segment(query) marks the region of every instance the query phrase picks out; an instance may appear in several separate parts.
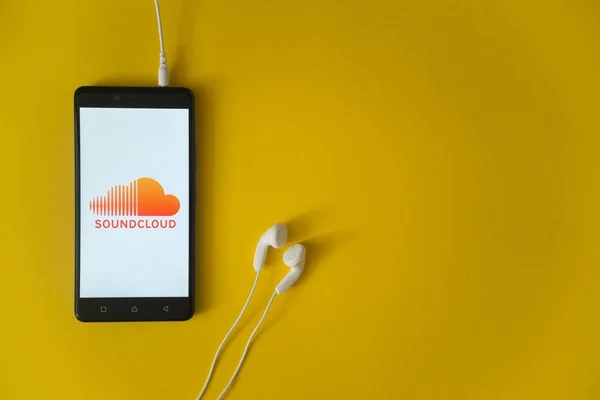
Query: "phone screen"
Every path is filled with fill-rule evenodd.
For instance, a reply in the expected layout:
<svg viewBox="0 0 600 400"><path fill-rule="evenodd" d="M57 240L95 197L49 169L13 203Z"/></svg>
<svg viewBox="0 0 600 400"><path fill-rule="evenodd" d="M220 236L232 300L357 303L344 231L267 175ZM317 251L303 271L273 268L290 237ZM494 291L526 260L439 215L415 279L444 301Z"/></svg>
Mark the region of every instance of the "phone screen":
<svg viewBox="0 0 600 400"><path fill-rule="evenodd" d="M188 108L143 108L79 107L79 298L121 298L190 297L190 283L190 239L190 117Z"/></svg>

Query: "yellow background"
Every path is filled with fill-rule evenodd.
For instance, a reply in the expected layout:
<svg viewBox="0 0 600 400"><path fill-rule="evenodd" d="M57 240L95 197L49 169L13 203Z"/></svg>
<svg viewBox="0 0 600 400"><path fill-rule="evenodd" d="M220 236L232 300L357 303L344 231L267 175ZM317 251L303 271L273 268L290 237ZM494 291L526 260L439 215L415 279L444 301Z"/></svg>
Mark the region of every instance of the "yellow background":
<svg viewBox="0 0 600 400"><path fill-rule="evenodd" d="M35 1L3 0L0 4L0 114L2 190L0 306L0 399L120 400L194 399L204 380L215 349L241 307L254 278L251 262L257 238L275 221L289 222L291 240L308 244L308 262L300 283L277 300L229 397L233 399L550 399L600 399L599 186L600 5L592 0L340 1L163 0L162 9L172 84L190 87L197 95L199 188L204 193L198 205L198 313L187 323L82 324L73 316L74 203L73 92L79 85L155 85L158 60L156 25L152 0ZM286 272L279 250L273 252L242 328L227 348L206 399L214 399L231 375L246 339L277 282Z"/></svg>

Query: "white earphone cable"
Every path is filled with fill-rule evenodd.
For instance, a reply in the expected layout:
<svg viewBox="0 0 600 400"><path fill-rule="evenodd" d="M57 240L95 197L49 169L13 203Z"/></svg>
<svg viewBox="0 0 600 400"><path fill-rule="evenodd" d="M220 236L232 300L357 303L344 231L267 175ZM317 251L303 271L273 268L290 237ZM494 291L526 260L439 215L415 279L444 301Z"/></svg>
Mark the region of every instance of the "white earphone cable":
<svg viewBox="0 0 600 400"><path fill-rule="evenodd" d="M169 85L169 74L167 65L167 61L163 37L161 16L160 11L159 0L154 0L156 12L158 28L160 48L159 64L158 75L158 82L159 86L164 87Z"/></svg>
<svg viewBox="0 0 600 400"><path fill-rule="evenodd" d="M200 400L203 396L209 384L219 356L222 349L226 342L245 312L252 297L256 288L260 275L260 269L256 274L256 276L253 285L246 301L241 311L233 324L225 336L218 348L216 352L211 366L205 383L201 391L196 400Z"/></svg>
<svg viewBox="0 0 600 400"><path fill-rule="evenodd" d="M254 329L251 334L247 342L243 353L238 364L236 369L233 374L230 380L224 389L218 397L217 400L221 400L225 394L229 389L240 370L249 349L251 342L266 316L278 292L274 292L269 301L262 316Z"/></svg>

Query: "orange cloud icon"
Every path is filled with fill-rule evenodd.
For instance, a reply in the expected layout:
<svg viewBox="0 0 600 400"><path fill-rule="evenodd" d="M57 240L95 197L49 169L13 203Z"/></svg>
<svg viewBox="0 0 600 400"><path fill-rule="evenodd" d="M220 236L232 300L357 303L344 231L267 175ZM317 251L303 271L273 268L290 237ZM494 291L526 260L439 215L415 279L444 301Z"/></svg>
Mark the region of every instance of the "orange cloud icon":
<svg viewBox="0 0 600 400"><path fill-rule="evenodd" d="M173 216L180 210L180 203L177 197L171 194L165 194L164 190L160 183L153 179L144 177L136 180L127 185L118 185L111 188L106 195L96 197L90 201L89 207L91 211L98 215L111 216Z"/></svg>

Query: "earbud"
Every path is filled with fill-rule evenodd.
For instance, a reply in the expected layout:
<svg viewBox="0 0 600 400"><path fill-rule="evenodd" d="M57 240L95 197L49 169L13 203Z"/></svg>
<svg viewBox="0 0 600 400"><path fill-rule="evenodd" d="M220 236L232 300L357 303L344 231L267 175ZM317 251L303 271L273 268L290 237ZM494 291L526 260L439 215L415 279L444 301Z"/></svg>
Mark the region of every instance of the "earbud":
<svg viewBox="0 0 600 400"><path fill-rule="evenodd" d="M306 248L300 244L295 244L288 248L284 254L283 261L291 270L277 286L276 291L277 294L281 294L286 291L296 282L303 272L306 256Z"/></svg>
<svg viewBox="0 0 600 400"><path fill-rule="evenodd" d="M270 246L276 248L281 248L286 242L288 233L286 225L279 223L274 225L265 232L262 235L257 245L254 258L254 268L256 271L260 271L264 265L268 248Z"/></svg>

